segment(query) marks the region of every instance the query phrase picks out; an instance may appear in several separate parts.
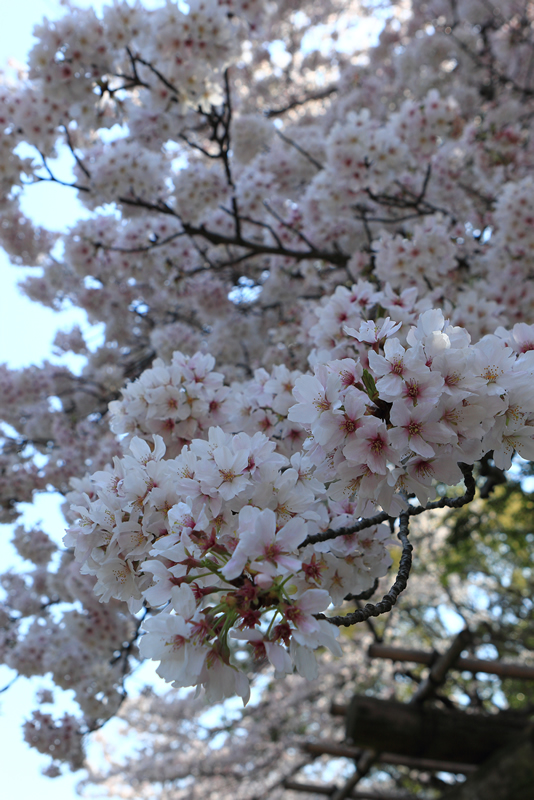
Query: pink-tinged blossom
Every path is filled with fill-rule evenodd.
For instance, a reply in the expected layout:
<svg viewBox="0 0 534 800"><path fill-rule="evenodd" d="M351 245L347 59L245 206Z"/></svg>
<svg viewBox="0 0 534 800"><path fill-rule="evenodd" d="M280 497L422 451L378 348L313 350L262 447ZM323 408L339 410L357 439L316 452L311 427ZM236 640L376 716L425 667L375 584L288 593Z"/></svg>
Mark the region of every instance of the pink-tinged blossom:
<svg viewBox="0 0 534 800"><path fill-rule="evenodd" d="M368 354L369 366L380 379L375 382L381 398L390 401L400 396L405 381L418 379L428 374L429 370L425 363L424 355L420 347L406 350L396 338L385 341L383 356L371 350Z"/></svg>
<svg viewBox="0 0 534 800"><path fill-rule="evenodd" d="M204 686L206 697L209 703L217 703L229 697L237 695L243 700L243 706L247 704L250 697L250 686L249 681L245 674L237 667L227 663L212 649L204 660L196 681Z"/></svg>
<svg viewBox="0 0 534 800"><path fill-rule="evenodd" d="M419 317L416 325L412 326L406 338L409 345L413 347L419 342L424 346L431 345L436 346L436 342L440 342L441 346L437 345L439 349L446 349L450 343L447 336L442 333L446 323L443 313L440 309L430 309L423 312Z"/></svg>
<svg viewBox="0 0 534 800"><path fill-rule="evenodd" d="M187 419L190 415L191 409L187 401L187 395L183 388L170 385L160 386L146 392L146 398L148 403L147 416L147 420L153 417L165 419L170 418L181 420Z"/></svg>
<svg viewBox="0 0 534 800"><path fill-rule="evenodd" d="M299 599L282 607L284 616L293 628L290 653L294 661L295 644L308 648L315 649L320 646L326 646L335 655L341 655L341 649L337 640L340 631L325 620L316 620L313 615L326 609L331 602L327 591L317 589L308 589L301 595ZM297 659L296 665L299 670L299 664Z"/></svg>
<svg viewBox="0 0 534 800"><path fill-rule="evenodd" d="M425 486L430 486L433 481L439 481L451 486L458 484L463 478L462 473L457 464L449 458L441 458L437 457L427 458L420 456L415 456L408 460L404 466L409 476L413 478L417 487L417 482ZM420 501L421 502L426 502L426 498ZM417 495L417 489L415 489Z"/></svg>
<svg viewBox="0 0 534 800"><path fill-rule="evenodd" d="M483 380L485 387L485 392L490 395L503 395L506 391L508 378L515 360L513 351L510 347L506 347L503 342L495 337L486 337L474 346L474 357L473 370L475 375Z"/></svg>
<svg viewBox="0 0 534 800"><path fill-rule="evenodd" d="M347 326L344 329L346 334L355 338L359 341L367 344L376 345L383 342L390 337L400 329L402 323L393 321L388 316L376 322L372 320L362 322L358 330Z"/></svg>
<svg viewBox="0 0 534 800"><path fill-rule="evenodd" d="M159 436L153 436L154 447L151 449L145 440L135 436L130 443L130 450L134 459L144 466L150 461L158 461L164 457L166 449L163 439ZM129 457L127 456L125 460L127 465Z"/></svg>
<svg viewBox="0 0 534 800"><path fill-rule="evenodd" d="M288 419L306 425L312 425L324 412L336 410L342 404L339 396L341 381L338 375L327 371L325 366L316 367L316 376L304 375L297 379L293 394L298 403L290 408L288 414Z"/></svg>
<svg viewBox="0 0 534 800"><path fill-rule="evenodd" d="M156 671L164 680L171 683L176 687L196 686L198 682L200 672L206 658L210 652L209 648L195 642L195 627L193 622L188 621L178 614L161 611L158 615L151 617L144 621L142 628L144 634L140 640L139 648L142 656L160 662Z"/></svg>
<svg viewBox="0 0 534 800"><path fill-rule="evenodd" d="M387 470L387 462L396 463L398 455L390 445L386 424L374 417L366 417L355 438L344 447L343 452L348 461L367 465L372 472L386 474Z"/></svg>
<svg viewBox="0 0 534 800"><path fill-rule="evenodd" d="M369 500L377 497L377 492L385 481L385 474L373 472L366 463L356 464L348 460L339 464L336 471L337 480L332 481L328 488L328 496L337 501L350 500L356 497L356 505L354 509L354 515L362 515Z"/></svg>
<svg viewBox="0 0 534 800"><path fill-rule="evenodd" d="M295 470L297 477L297 485L301 486L305 489L317 495L323 494L325 490L324 484L319 481L314 475L314 469L311 461L304 453L296 453L290 458L291 468Z"/></svg>
<svg viewBox="0 0 534 800"><path fill-rule="evenodd" d="M312 431L315 441L331 450L339 446L346 441L350 441L362 424L362 419L366 412L368 398L364 393L353 387L348 387L343 399L343 406L332 412L328 411L323 413L319 419L312 427Z"/></svg>
<svg viewBox="0 0 534 800"><path fill-rule="evenodd" d="M334 656L342 656L342 651L339 643L337 640L339 636L339 629L330 623L325 619L314 620L316 627L312 630L310 629L306 631L299 627L293 632L292 641L313 650L319 647L327 647ZM320 590L311 589L304 593L322 591Z"/></svg>
<svg viewBox="0 0 534 800"><path fill-rule="evenodd" d="M521 354L527 352L534 351L534 326L523 322L515 324L510 332L500 326L495 331L495 335L500 338L517 353Z"/></svg>
<svg viewBox="0 0 534 800"><path fill-rule="evenodd" d="M439 373L443 379L443 393L452 396L458 404L472 393L476 394L484 385L483 379L473 374L473 350L469 350L445 350L437 354L432 361L432 370Z"/></svg>
<svg viewBox="0 0 534 800"><path fill-rule="evenodd" d="M534 460L534 426L524 425L520 421L515 423L504 416L499 418L485 441L485 447L493 450L493 459L497 468L505 470L511 468L512 458L515 451L526 460Z"/></svg>
<svg viewBox="0 0 534 800"><path fill-rule="evenodd" d="M135 571L131 562L115 557L109 557L99 567L97 571L97 582L95 585L95 594L99 596L100 602L108 602L113 597L120 600L131 601L135 604L139 599L139 591L136 585L135 576Z"/></svg>
<svg viewBox="0 0 534 800"><path fill-rule="evenodd" d="M361 381L363 369L361 363L350 358L345 358L338 360L334 360L330 362L329 366L332 371L338 374L341 380L342 389L347 389L351 387L355 387Z"/></svg>
<svg viewBox="0 0 534 800"><path fill-rule="evenodd" d="M173 595L177 588L173 574L160 560L146 560L143 565L143 572L152 574L154 583L147 589L143 593L148 605L153 607L158 606L164 606Z"/></svg>
<svg viewBox="0 0 534 800"><path fill-rule="evenodd" d="M343 602L345 597L348 593L360 591L359 587L361 582L365 587L365 580L361 581L362 573L354 566L355 556L359 554L355 547L351 547L352 563L349 563L349 559L341 558L336 558L335 555L325 554L324 558L327 564L327 568L322 580L321 585L329 594L334 604L340 606Z"/></svg>
<svg viewBox="0 0 534 800"><path fill-rule="evenodd" d="M488 429L488 415L487 402L488 398L484 398L484 404L477 402L477 397L464 399L461 403L457 403L453 397L447 394L442 397L436 411L436 417L451 433L458 437L459 442L469 439L481 440ZM492 410L494 414L504 406L497 400L497 407Z"/></svg>
<svg viewBox="0 0 534 800"><path fill-rule="evenodd" d="M256 509L244 509L239 516L244 518L244 525L240 532L238 544L230 560L222 569L223 576L228 580L232 580L240 575L248 562L250 571L264 574L272 577L276 575L299 570L301 563L299 559L291 555L307 535L306 525L298 518L292 519L276 532L276 514L268 508L261 512Z"/></svg>
<svg viewBox="0 0 534 800"><path fill-rule="evenodd" d="M267 658L275 669L278 677L293 672L293 664L289 654L285 648L279 644L271 642L258 630L233 630L231 634L232 638L243 641L246 641L252 645L254 654L256 659Z"/></svg>
<svg viewBox="0 0 534 800"><path fill-rule="evenodd" d="M442 393L444 382L442 376L437 373L431 372L428 374L408 378L403 384L401 388L400 396L408 406L422 404L437 404Z"/></svg>
<svg viewBox="0 0 534 800"><path fill-rule="evenodd" d="M279 453L275 452L275 442L268 440L262 431L257 431L252 437L244 433L239 433L234 436L232 443L234 450L238 451L241 450L245 451L247 456L247 465L244 471L249 474L252 479L259 482L263 480L268 480L278 473L279 469L287 465L287 459Z"/></svg>
<svg viewBox="0 0 534 800"><path fill-rule="evenodd" d="M201 487L203 491L217 490L221 497L225 500L230 500L240 492L249 481L249 477L246 471L248 464L248 452L241 450L233 453L227 446L221 446L213 450L213 463L208 462L197 469L197 476L201 483Z"/></svg>
<svg viewBox="0 0 534 800"><path fill-rule="evenodd" d="M389 431L390 443L401 453L411 450L418 455L429 458L435 455L433 444L445 444L451 441L451 434L446 428L438 422L429 421L429 417L434 407L419 403L416 407L410 408L403 402L398 400L393 403L390 413L390 420L396 427Z"/></svg>
<svg viewBox="0 0 534 800"><path fill-rule="evenodd" d="M290 644L290 655L297 671L300 675L310 681L315 680L318 674L317 662L312 649L306 646L301 645L295 638L292 638Z"/></svg>

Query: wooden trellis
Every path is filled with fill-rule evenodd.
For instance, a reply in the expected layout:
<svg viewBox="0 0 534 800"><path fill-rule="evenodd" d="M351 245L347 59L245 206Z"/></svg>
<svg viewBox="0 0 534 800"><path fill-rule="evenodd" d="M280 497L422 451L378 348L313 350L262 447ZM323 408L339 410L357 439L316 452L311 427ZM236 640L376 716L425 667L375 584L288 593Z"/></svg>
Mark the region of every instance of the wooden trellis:
<svg viewBox="0 0 534 800"><path fill-rule="evenodd" d="M496 715L487 715L430 707L424 704L443 683L450 669L524 680L534 680L534 667L473 658L462 658L461 653L472 639L469 630L464 630L458 634L447 651L442 654L378 644L372 644L368 652L371 657L424 664L430 667L427 677L421 682L408 704L365 696L355 696L348 706L332 703L331 713L345 718L346 739L342 742L322 741L306 743L304 749L313 759L324 755L349 758L355 762L355 771L342 787L313 784L289 778L283 783L286 789L303 793L328 796L333 800L356 798L360 800L414 800L414 795L356 790L357 785L374 764L402 765L421 771L438 771L467 776L476 774L481 765L508 745L528 738L532 726L527 717L503 712Z"/></svg>

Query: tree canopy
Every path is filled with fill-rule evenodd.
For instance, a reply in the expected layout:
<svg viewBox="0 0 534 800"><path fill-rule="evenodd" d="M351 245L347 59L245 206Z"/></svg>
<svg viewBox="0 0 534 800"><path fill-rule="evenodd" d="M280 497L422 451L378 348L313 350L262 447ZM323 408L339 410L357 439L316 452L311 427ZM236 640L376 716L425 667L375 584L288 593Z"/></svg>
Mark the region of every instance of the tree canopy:
<svg viewBox="0 0 534 800"><path fill-rule="evenodd" d="M134 787L132 796L153 796L153 780L170 779L161 797L252 796L254 780L274 799L300 758L291 741L336 724L328 718L329 694L365 691L408 698L421 673L366 661L367 637L434 648L461 621L470 631L471 652L528 663L532 637L531 506L523 463L534 459L534 233L533 206L534 4L525 0L437 0L405 2L170 2L152 9L116 0L100 12L69 6L62 19L42 21L24 73L1 84L0 243L14 264L36 270L20 284L27 297L52 309L79 308L100 334L98 345L79 327L57 334L54 346L64 361L15 370L2 365L0 501L3 521L17 521L23 505L45 491L63 494L67 532L55 542L43 531L16 525L12 544L29 565L26 572L3 574L1 661L22 676L50 675L58 690L72 690L80 712L56 718L42 707L54 699L48 691L24 729L28 743L53 757L48 774L83 765L83 739L121 711L147 742L146 754L101 779ZM460 675L446 683L436 702L490 712L503 705L528 714L532 691L511 681ZM58 184L82 203L81 219L64 233L37 227L22 213L21 198L42 182ZM204 725L202 703L250 697L250 680L268 664L274 676L261 699L234 722L216 722L219 750ZM127 675L146 657L179 694L125 702ZM435 775L423 780L394 769L387 780L430 796L443 789ZM376 45L359 42L358 21L374 15L384 20ZM202 699L183 699L185 687L197 687ZM69 353L84 357L81 369L73 368Z"/></svg>

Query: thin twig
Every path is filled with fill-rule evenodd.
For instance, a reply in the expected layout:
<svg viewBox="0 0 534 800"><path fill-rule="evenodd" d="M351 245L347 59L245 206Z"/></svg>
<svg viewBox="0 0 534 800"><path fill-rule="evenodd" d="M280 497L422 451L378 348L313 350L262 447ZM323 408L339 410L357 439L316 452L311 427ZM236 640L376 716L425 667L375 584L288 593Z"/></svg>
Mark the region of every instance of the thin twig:
<svg viewBox="0 0 534 800"><path fill-rule="evenodd" d="M0 694L5 692L9 690L14 684L18 679L21 676L17 674L4 686L0 689Z"/></svg>
<svg viewBox="0 0 534 800"><path fill-rule="evenodd" d="M324 169L323 165L297 143L289 137L281 132L280 130L276 129L277 135L285 142L289 145L296 149L302 155L308 160L320 171Z"/></svg>
<svg viewBox="0 0 534 800"><path fill-rule="evenodd" d="M92 179L89 171L86 167L83 162L80 158L76 153L70 135L67 125L64 125L63 127L66 137L68 146L76 162L88 179Z"/></svg>
<svg viewBox="0 0 534 800"><path fill-rule="evenodd" d="M338 86L331 86L324 90L315 94L306 96L307 97L292 100L284 107L277 109L271 109L264 112L264 116L267 118L271 118L283 115L284 114L291 110L307 103L320 100L325 99L338 91Z"/></svg>

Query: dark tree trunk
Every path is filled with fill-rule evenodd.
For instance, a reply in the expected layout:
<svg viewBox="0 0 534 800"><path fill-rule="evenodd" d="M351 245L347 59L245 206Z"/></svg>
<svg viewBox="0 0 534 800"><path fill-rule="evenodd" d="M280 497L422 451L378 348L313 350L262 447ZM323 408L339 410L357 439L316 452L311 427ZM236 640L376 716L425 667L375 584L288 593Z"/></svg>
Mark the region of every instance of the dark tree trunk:
<svg viewBox="0 0 534 800"><path fill-rule="evenodd" d="M442 800L531 800L534 796L534 735L532 731L527 736L519 739L494 753L492 757L484 764L462 784L447 792L442 796Z"/></svg>

